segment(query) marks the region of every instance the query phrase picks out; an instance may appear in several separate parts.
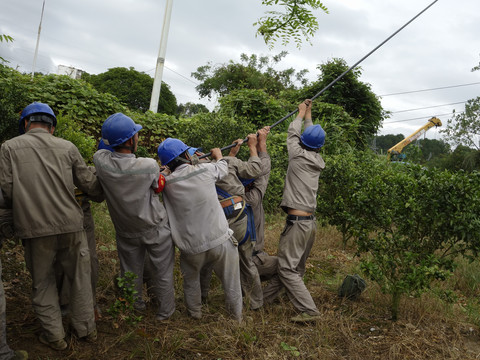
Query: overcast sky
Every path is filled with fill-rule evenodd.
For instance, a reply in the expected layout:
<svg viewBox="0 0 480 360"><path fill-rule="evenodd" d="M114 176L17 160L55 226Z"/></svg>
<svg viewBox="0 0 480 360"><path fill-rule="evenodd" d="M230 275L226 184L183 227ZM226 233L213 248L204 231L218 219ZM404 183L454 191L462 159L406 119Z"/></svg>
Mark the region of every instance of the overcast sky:
<svg viewBox="0 0 480 360"><path fill-rule="evenodd" d="M169 84L179 103L202 102L212 109L216 103L199 98L195 88L197 81L190 76L198 67L208 63L219 64L233 60L239 62L240 54L275 55L286 49L290 54L277 66L278 70L291 67L309 70L308 79L315 80L318 74L317 65L336 57L345 59L349 66L353 65L430 4L434 0L323 0L330 12L315 11L320 27L310 45L306 41L299 50L294 43L284 48L279 42L271 51L261 38L256 38L253 23L269 9L261 4L261 0L173 0L173 4L163 80ZM437 116L446 124L453 110L464 111L464 102L480 95L480 71L470 72L480 61L480 0L439 1L359 65L362 69L361 81L369 83L376 94L380 95L384 109L392 112L391 118L386 120L379 134L402 133L407 136L427 122L430 117ZM56 73L58 64L72 66L94 74L102 73L113 67L132 67L153 76L158 54L166 0L46 0L36 70L45 73ZM15 39L13 43L0 43L0 56L10 61L10 66L31 72L43 0L2 0L0 11L0 34L8 34ZM441 138L437 130L429 130L428 138Z"/></svg>

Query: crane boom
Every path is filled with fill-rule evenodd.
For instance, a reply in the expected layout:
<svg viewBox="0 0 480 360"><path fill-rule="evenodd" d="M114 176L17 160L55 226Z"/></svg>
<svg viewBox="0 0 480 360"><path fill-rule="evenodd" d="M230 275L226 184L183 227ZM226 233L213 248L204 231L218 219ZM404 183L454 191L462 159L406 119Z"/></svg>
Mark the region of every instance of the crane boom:
<svg viewBox="0 0 480 360"><path fill-rule="evenodd" d="M401 154L403 148L418 138L425 133L432 127L438 127L442 125L441 120L433 116L428 122L413 133L389 149L388 152L387 159L390 160L392 155L397 156Z"/></svg>

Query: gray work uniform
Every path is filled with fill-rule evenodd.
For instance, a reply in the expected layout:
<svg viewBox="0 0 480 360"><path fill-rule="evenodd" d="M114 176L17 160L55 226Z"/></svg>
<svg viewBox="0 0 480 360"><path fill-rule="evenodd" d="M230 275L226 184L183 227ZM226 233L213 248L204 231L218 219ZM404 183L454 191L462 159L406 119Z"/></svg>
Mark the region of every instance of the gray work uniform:
<svg viewBox="0 0 480 360"><path fill-rule="evenodd" d="M177 167L170 175L166 176L166 183L163 193L165 204L169 217L172 230L172 236L176 246L180 249L180 265L183 277L184 297L188 312L193 318L201 318L201 296L200 273L204 267L212 268L221 280L225 294L226 311L235 319L240 321L242 316L242 304L239 263L237 246L217 198L215 187L215 182L226 175L228 166L224 159L214 163L201 162L195 165L184 164Z"/></svg>
<svg viewBox="0 0 480 360"><path fill-rule="evenodd" d="M284 286L291 301L297 309L310 315L318 315L319 312L310 294L303 281L305 270L306 262L315 239L316 227L316 222L314 218L310 219L294 220L287 216L286 224L280 238L278 250L278 275L274 276L264 291L264 302L272 302L278 295L280 290ZM325 166L323 159L317 152L307 150L302 147L300 142L302 119L298 116L290 125L288 130L287 143L289 161L281 206L286 213L289 208L314 213L316 208L316 196L318 188L318 179L321 171ZM312 125L312 120L305 120L305 128Z"/></svg>
<svg viewBox="0 0 480 360"><path fill-rule="evenodd" d="M251 207L253 212L256 234L256 240L253 255L253 261L257 268L259 274L262 281L269 280L277 271L277 266L278 260L276 256L272 256L264 251L265 237L264 231L265 219L265 215L263 205L263 200L268 184L271 167L271 159L267 152L260 152L258 154L262 164L262 173L247 188L245 194L245 200Z"/></svg>
<svg viewBox="0 0 480 360"><path fill-rule="evenodd" d="M12 204L14 227L17 236L23 239L25 250L25 260L32 277L32 301L35 312L40 321L48 341L56 341L64 338L65 334L62 322L53 266L56 260L61 265L71 282L70 312L72 325L80 338L95 330L94 315L90 282L90 257L83 227L83 213L75 198L74 191L75 185L86 193L96 196L101 194L101 188L95 176L89 171L78 150L71 142L53 136L43 128L33 128L25 134L6 141L2 146L0 152L0 186L3 190L7 201Z"/></svg>
<svg viewBox="0 0 480 360"><path fill-rule="evenodd" d="M244 240L247 230L247 217L245 213L237 217L233 217L228 220L229 227L234 233L234 237L240 245L239 248L240 274L241 283L246 302L251 309L257 309L263 306L263 293L259 273L253 261L254 242L252 242L250 236ZM240 196L243 200L245 196L245 189L239 177L248 179L257 177L261 174L262 170L260 158L257 156L250 157L247 161L243 161L235 157L228 156L223 158L228 162L228 175L216 182L216 186L232 196ZM202 288L203 292L202 296L206 298L208 291L211 273L207 268L202 273ZM218 195L219 200L223 199L222 195Z"/></svg>
<svg viewBox="0 0 480 360"><path fill-rule="evenodd" d="M77 190L76 193L76 199L82 209L84 217L83 225L86 235L87 242L90 254L91 274L91 278L92 296L94 307L97 307L96 296L96 286L98 281L99 267L99 262L96 249L95 226L91 210L90 199L96 202L100 202L104 201L103 192L101 196L93 197L88 196L82 192ZM67 306L70 298L69 285L68 280L58 264L57 265L56 273L57 281L57 286L59 290L59 301L62 306ZM88 166L92 173L96 174L95 168L92 166Z"/></svg>
<svg viewBox="0 0 480 360"><path fill-rule="evenodd" d="M142 298L144 265L145 257L149 257L149 263L152 273L153 292L159 302L157 318L166 319L170 317L175 310L174 283L173 271L174 265L174 248L166 211L155 191L158 187L160 172L159 166L154 159L137 157L133 154L126 154L104 150L99 150L94 155L94 162L98 178L103 188L110 215L116 231L116 241L122 276L128 271L136 274L135 287L138 297L135 306L140 309L145 306Z"/></svg>

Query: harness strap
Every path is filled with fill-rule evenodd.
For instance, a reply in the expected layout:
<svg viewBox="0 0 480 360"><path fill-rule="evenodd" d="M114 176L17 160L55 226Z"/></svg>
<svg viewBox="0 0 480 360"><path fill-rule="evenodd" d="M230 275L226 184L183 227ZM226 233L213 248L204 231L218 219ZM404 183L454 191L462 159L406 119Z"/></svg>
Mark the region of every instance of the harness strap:
<svg viewBox="0 0 480 360"><path fill-rule="evenodd" d="M234 196L224 199L221 200L220 203L222 207L223 208L234 205L243 201L243 198L240 196Z"/></svg>
<svg viewBox="0 0 480 360"><path fill-rule="evenodd" d="M232 196L226 191L216 186L216 190L218 195L222 196L221 204L224 210L227 220L236 210L232 209L234 205L241 202L235 202L235 200L241 199L242 207L234 219L233 222L237 221L243 214L247 214L247 230L243 239L239 243L241 246L248 238L250 235L251 241L256 241L255 226L253 216L253 212L250 206L244 201L242 197L238 196ZM223 201L224 202L230 202L227 207L222 205Z"/></svg>
<svg viewBox="0 0 480 360"><path fill-rule="evenodd" d="M249 236L252 242L256 242L256 234L255 225L254 221L253 210L249 204L246 204L245 213L246 211L247 217L247 229L244 238L239 242L239 246L246 242Z"/></svg>

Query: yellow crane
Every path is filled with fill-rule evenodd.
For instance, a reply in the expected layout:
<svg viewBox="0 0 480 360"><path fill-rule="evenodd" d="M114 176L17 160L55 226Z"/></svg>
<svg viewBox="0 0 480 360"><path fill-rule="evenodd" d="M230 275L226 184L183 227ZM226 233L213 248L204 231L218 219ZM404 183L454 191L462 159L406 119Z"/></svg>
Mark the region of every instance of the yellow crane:
<svg viewBox="0 0 480 360"><path fill-rule="evenodd" d="M430 118L427 123L412 134L401 141L392 147L388 150L387 159L391 161L392 155L394 158L399 157L403 149L403 148L412 142L417 139L432 127L438 127L442 125L441 120L435 117Z"/></svg>

